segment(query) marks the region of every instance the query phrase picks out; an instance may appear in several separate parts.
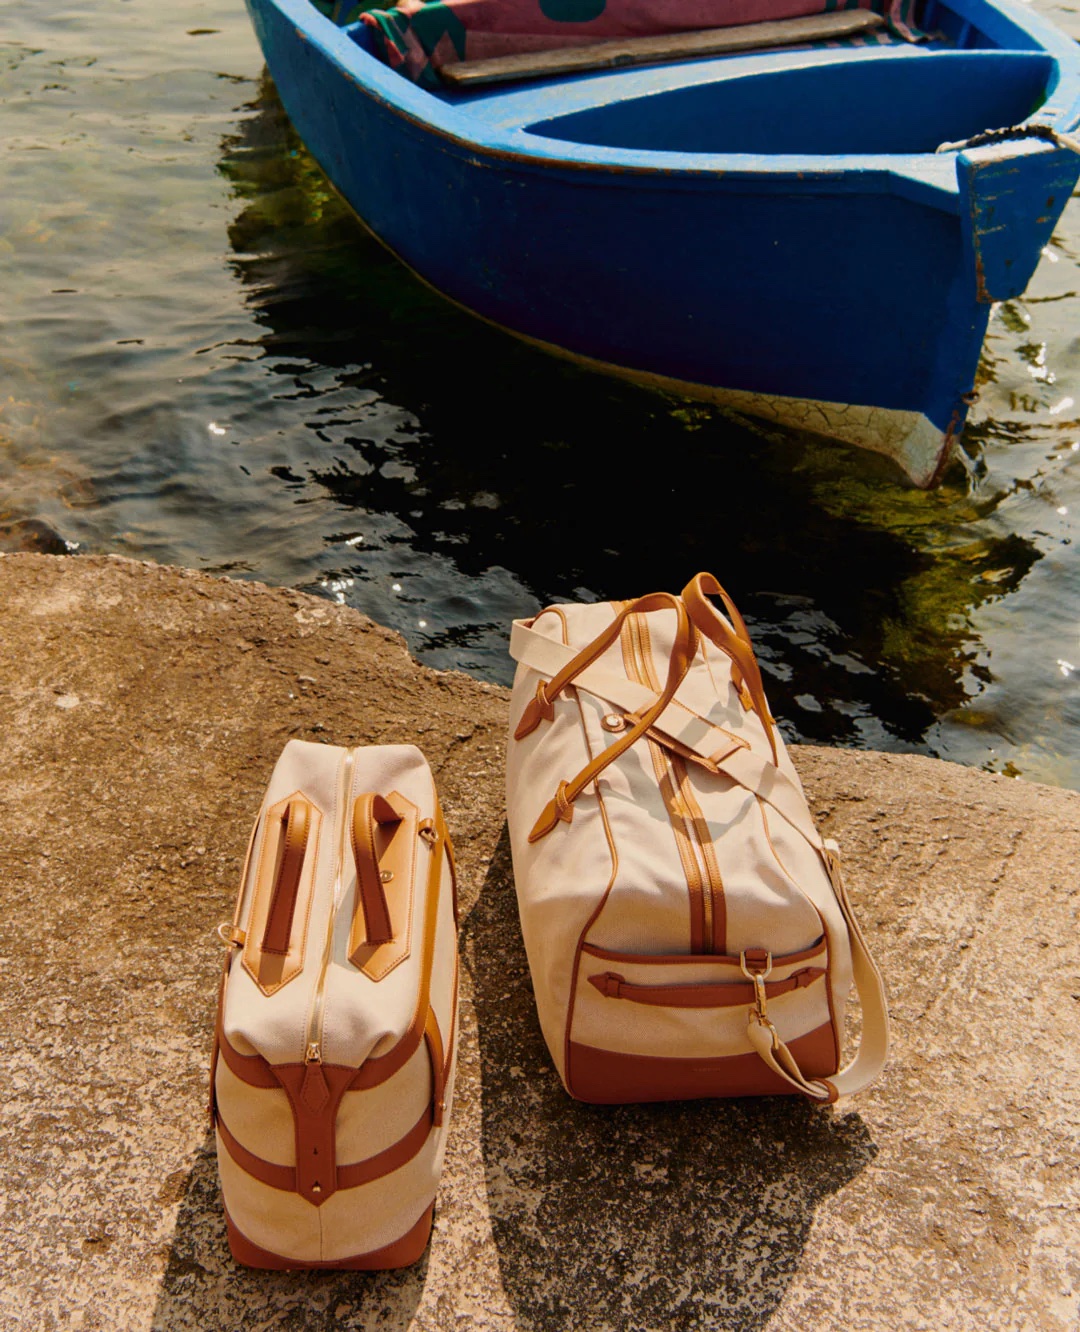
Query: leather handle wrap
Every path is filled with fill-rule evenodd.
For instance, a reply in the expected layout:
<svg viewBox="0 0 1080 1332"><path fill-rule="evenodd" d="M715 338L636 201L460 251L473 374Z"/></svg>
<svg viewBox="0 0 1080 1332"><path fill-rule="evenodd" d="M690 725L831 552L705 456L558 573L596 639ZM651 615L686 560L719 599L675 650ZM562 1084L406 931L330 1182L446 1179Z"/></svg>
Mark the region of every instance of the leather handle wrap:
<svg viewBox="0 0 1080 1332"><path fill-rule="evenodd" d="M288 953L297 898L312 820L312 806L304 799L294 798L289 803L281 818L277 834L280 840L277 856L277 867L261 945L263 953L283 956Z"/></svg>
<svg viewBox="0 0 1080 1332"><path fill-rule="evenodd" d="M390 942L393 937L390 915L382 882L376 838L376 826L401 822L401 817L383 796L370 791L356 796L351 824L351 840L357 875L357 899L349 939L349 957L365 945L377 945Z"/></svg>
<svg viewBox="0 0 1080 1332"><path fill-rule="evenodd" d="M759 668L746 624L730 597L712 574L702 572L690 581L681 594L688 613L698 630L730 658L733 663L735 686L749 695L750 705L759 718L769 741L774 764L779 764L775 733L775 722L769 709ZM731 620L730 626L710 603L709 596L719 596Z"/></svg>
<svg viewBox="0 0 1080 1332"><path fill-rule="evenodd" d="M665 687L652 703L622 735L569 781L561 782L555 795L542 812L529 835L529 842L534 843L551 831L559 821L572 822L574 800L605 768L646 734L673 698L689 669L697 648L697 632L680 597L665 593L653 593L640 598L623 608L610 625L547 684L538 686L536 698L530 701L515 732L515 740L527 736L543 719L552 720L554 697L618 638L623 623L630 614L672 608L676 612L677 624Z"/></svg>

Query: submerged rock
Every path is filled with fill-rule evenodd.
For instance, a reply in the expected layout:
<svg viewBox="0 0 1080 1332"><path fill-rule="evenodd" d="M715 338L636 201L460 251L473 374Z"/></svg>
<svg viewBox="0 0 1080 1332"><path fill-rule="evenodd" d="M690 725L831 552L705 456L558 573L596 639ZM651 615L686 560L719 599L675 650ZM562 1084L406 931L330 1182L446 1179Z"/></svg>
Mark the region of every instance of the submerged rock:
<svg viewBox="0 0 1080 1332"><path fill-rule="evenodd" d="M71 553L73 547L49 525L39 519L17 519L0 522L0 553L34 553L50 555L63 555Z"/></svg>
<svg viewBox="0 0 1080 1332"><path fill-rule="evenodd" d="M506 691L412 662L400 638L351 610L293 592L112 558L0 557L0 690L6 705L0 736L0 881L4 926L0 1022L5 1109L1 1244L4 1328L319 1329L368 1327L547 1332L786 1329L857 1332L914 1328L1075 1332L1078 1320L1080 1056L1073 1034L1080 1018L1080 797L919 757L795 748L816 817L844 849L848 884L891 991L896 1049L884 1078L849 1103L824 1112L791 1098L603 1109L572 1103L553 1074L536 1022L517 920L501 803ZM228 1255L206 1110L206 1077L221 950L214 927L229 918L248 832L274 758L290 735L350 744L420 740L437 776L461 866L463 975L457 1099L432 1248L414 1269L382 1275L253 1273L237 1268Z"/></svg>

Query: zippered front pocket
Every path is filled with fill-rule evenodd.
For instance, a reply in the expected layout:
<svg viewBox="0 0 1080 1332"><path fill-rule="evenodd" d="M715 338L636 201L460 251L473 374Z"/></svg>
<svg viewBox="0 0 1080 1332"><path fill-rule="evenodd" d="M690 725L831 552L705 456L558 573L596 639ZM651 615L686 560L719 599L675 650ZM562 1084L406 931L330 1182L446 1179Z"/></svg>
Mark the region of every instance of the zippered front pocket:
<svg viewBox="0 0 1080 1332"><path fill-rule="evenodd" d="M614 952L586 943L580 956L570 1039L580 1045L632 1055L664 1055L673 1058L704 1058L749 1052L752 1048L746 1034L749 1013L755 1002L754 985L743 971L740 957L717 955L678 955L654 956ZM829 967L825 937L808 949L774 959L765 984L769 1015L784 1041L796 1039L831 1021L827 984Z"/></svg>

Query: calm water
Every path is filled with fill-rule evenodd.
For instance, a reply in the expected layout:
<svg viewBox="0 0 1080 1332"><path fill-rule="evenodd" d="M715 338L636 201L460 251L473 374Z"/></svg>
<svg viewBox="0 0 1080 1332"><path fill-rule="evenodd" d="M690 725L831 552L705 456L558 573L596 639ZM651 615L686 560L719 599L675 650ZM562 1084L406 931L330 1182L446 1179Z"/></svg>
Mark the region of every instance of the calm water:
<svg viewBox="0 0 1080 1332"><path fill-rule="evenodd" d="M1073 540L1080 532L1080 207L1072 203L1024 300L997 309L984 359L984 387L962 459L937 493L911 492L868 455L855 466L838 448L766 438L708 409L677 403L565 367L469 320L423 289L358 228L292 134L267 79L240 0L117 0L53 8L0 3L0 542L49 544L48 528L81 551L115 552L302 587L348 603L401 630L424 661L507 681L506 624L552 599L616 597L680 584L699 567L717 572L752 620L775 706L792 735L850 745L915 750L1080 788L1080 574ZM649 488L648 537L632 476L642 455L680 464L677 484ZM1080 36L1078 10L1040 0L1039 8Z"/></svg>

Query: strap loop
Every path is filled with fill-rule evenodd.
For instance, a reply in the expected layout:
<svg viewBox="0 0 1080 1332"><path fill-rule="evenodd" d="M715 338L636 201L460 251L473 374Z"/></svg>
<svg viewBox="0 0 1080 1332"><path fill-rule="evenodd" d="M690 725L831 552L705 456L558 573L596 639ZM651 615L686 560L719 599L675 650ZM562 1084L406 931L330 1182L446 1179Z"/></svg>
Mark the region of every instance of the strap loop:
<svg viewBox="0 0 1080 1332"><path fill-rule="evenodd" d="M665 687L648 708L636 715L634 724L622 733L614 743L597 756L571 780L561 782L555 795L542 812L529 835L529 843L535 843L551 831L560 820L570 823L573 802L601 772L646 733L672 699L689 670L697 648L697 632L681 599L669 593L653 593L630 603L616 616L613 622L556 675L545 691L545 699L552 699L618 638L623 623L630 614L670 608L676 611L677 625ZM536 698L529 703L515 733L515 740L527 735L539 724L538 705Z"/></svg>
<svg viewBox="0 0 1080 1332"><path fill-rule="evenodd" d="M702 572L690 581L682 591L682 599L696 628L730 658L733 664L732 678L744 707L755 712L762 724L769 742L774 765L779 765L774 719L769 709L759 668L746 624L730 597L712 574ZM718 613L709 600L709 596L719 596L730 618L730 624Z"/></svg>

